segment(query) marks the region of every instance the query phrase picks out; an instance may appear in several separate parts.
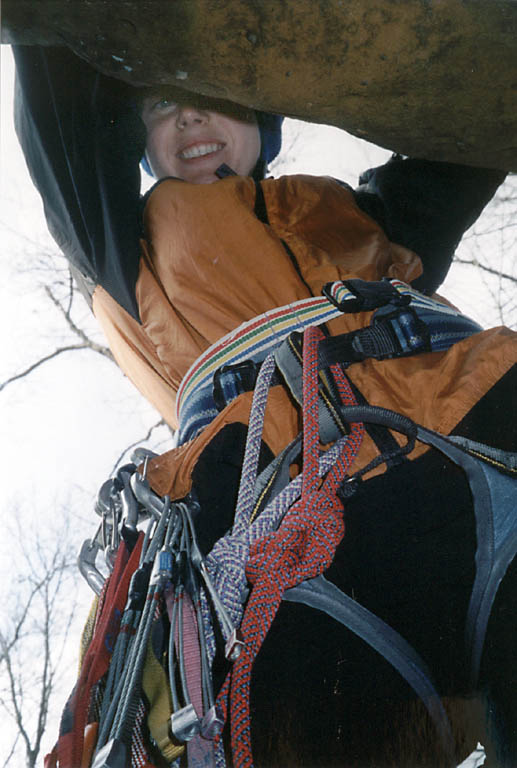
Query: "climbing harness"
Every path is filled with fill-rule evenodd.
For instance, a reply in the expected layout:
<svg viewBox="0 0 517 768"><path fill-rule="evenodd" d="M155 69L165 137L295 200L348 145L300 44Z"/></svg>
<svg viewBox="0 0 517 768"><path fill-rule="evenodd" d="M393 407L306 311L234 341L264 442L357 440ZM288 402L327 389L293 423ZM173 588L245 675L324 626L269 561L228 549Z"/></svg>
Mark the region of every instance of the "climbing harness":
<svg viewBox="0 0 517 768"><path fill-rule="evenodd" d="M267 312L243 324L210 347L195 361L185 375L178 390L177 401L177 415L180 426L179 443L190 440L217 416L218 411L240 393L254 387L256 371L268 353L274 350L294 331L302 332L310 326L321 325L346 313L353 313L378 309L370 330L362 329L347 337L347 347L359 348L359 361L369 356L380 359L448 349L453 344L481 330L480 326L445 303L426 297L398 279L367 282L358 278L326 284L323 291L324 295L301 300ZM332 362L345 362L338 354ZM336 337L330 337L324 344L331 345ZM225 373L224 366L231 366L230 370ZM216 390L214 399L214 373Z"/></svg>
<svg viewBox="0 0 517 768"><path fill-rule="evenodd" d="M473 496L477 535L476 574L467 616L466 641L473 686L477 679L489 615L500 582L517 549L517 525L513 511L517 490L517 456L458 437L445 437L387 409L358 404L343 370L365 358L386 359L445 348L480 328L446 305L422 296L396 279L373 284L354 280L326 285L324 299L307 300L260 317L230 334L193 365L180 387L180 415L198 430L206 411L223 407L242 391L254 390L233 527L203 556L195 534L198 507L194 494L178 502L156 496L146 480L147 455L140 472L134 463L123 467L100 490L96 508L102 518L96 534L81 547L79 568L98 597L95 625L81 668L80 678L65 708L59 741L45 766L67 768L83 765L95 768L144 768L165 762L173 766L186 751L188 766L225 766L222 729L229 714L234 765L253 766L249 697L252 665L282 600L298 602L327 613L371 646L395 667L426 705L446 754L454 754L449 723L430 673L420 656L395 630L324 578L344 532L343 509L359 478L387 458L383 453L361 470L351 471L367 425L375 424L406 435L407 443L394 451L409 454L417 439L435 448L465 471ZM259 474L259 457L269 388L282 380L303 409L303 432ZM371 325L340 337L325 337L315 324L343 311L375 310ZM212 663L221 647L231 667L217 696L213 690ZM288 467L302 455L302 472L291 480ZM321 451L321 442L333 444Z"/></svg>

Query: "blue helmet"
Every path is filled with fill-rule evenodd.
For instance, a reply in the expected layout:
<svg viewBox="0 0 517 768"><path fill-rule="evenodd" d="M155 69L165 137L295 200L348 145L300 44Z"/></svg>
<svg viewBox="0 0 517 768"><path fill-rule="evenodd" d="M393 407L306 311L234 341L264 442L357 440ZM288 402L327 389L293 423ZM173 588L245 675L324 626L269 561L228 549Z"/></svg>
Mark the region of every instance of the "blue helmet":
<svg viewBox="0 0 517 768"><path fill-rule="evenodd" d="M257 120L261 139L261 148L259 158L254 172L263 177L269 164L277 157L281 149L282 135L281 131L284 118L279 115L256 111ZM150 175L153 176L152 172L145 153L141 159L142 168Z"/></svg>

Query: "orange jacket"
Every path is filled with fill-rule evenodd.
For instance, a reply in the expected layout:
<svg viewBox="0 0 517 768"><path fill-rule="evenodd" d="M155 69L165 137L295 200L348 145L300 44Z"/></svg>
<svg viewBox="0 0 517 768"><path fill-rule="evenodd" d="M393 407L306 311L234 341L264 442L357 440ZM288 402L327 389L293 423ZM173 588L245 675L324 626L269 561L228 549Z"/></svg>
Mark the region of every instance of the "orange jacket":
<svg viewBox="0 0 517 768"><path fill-rule="evenodd" d="M380 227L356 206L351 191L332 179L300 176L261 181L268 220L266 224L255 215L256 189L253 179L233 176L211 185L193 185L170 179L158 184L148 199L144 217L145 231L136 290L141 326L100 287L94 291L93 307L120 367L172 427L176 428L175 399L181 380L192 363L204 350L234 328L265 311L319 293L326 282L354 277L372 281L391 276L411 283L422 271L419 257L407 249L389 242ZM369 402L401 412L432 429L448 434L485 392L517 361L517 335L503 327L474 335L445 352L426 353L414 357L383 361L368 360L350 367L349 376ZM190 473L202 449L221 427L233 421L247 422L251 393L245 393L228 405L198 437L153 461L150 476L156 491L180 498L190 489ZM275 455L299 432L299 416L282 386L276 386L270 395L264 437ZM339 316L329 324L330 333L342 333L369 324L372 312ZM370 459L377 448L367 438L358 458L358 467ZM414 457L424 450L423 446L416 447ZM290 256L282 241L288 245L295 260Z"/></svg>

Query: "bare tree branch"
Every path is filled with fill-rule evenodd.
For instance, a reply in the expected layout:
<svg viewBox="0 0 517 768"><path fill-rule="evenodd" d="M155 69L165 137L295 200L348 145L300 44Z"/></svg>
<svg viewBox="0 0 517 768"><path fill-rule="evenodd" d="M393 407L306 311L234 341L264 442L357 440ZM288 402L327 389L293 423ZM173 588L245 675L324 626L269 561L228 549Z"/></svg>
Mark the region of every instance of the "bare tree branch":
<svg viewBox="0 0 517 768"><path fill-rule="evenodd" d="M7 642L0 631L0 665L6 653L8 654L13 647L22 639L23 635L22 631L32 604L39 591L43 588L46 579L46 575L43 579L35 583L29 594L18 618L15 622L10 640Z"/></svg>
<svg viewBox="0 0 517 768"><path fill-rule="evenodd" d="M89 349L115 363L114 358L110 349L106 346L97 342L75 322L72 316L72 311L76 294L73 278L64 256L48 247L41 248L41 244L33 240L25 234L18 233L3 222L2 227L21 238L30 248L30 258L25 259L21 270L33 273L40 273L39 281L46 295L58 310L65 321L68 329L80 340L81 344L66 344L56 348L53 352L42 357L17 374L0 383L0 391L9 384L27 376L40 366L63 353L78 350ZM56 294L56 288L65 289L66 294L61 301Z"/></svg>
<svg viewBox="0 0 517 768"><path fill-rule="evenodd" d="M19 740L24 744L26 766L36 768L48 720L50 702L56 686L56 676L75 612L75 601L70 602L67 580L73 564L60 537L51 536L49 545L43 546L38 539L28 550L23 542L19 542L23 554L21 571L22 575L14 609L10 611L11 625L0 630L0 672L8 684L0 692L0 704L13 721L16 733L9 751L9 760L16 753Z"/></svg>
<svg viewBox="0 0 517 768"><path fill-rule="evenodd" d="M8 384L25 377L42 365L52 359L66 352L87 349L99 354L114 362L113 354L109 348L96 342L87 335L73 320L71 314L71 309L74 295L73 290L73 282L69 283L69 297L68 308L65 308L56 296L49 285L44 285L44 291L54 305L60 312L64 318L70 330L83 342L79 344L71 344L59 347L49 354L42 357L19 373L12 376L0 384L0 391L2 391Z"/></svg>
<svg viewBox="0 0 517 768"><path fill-rule="evenodd" d="M65 313L65 317L69 317L72 307L75 293L74 290L74 282L72 274L69 269L69 282L68 286L69 292L69 300L67 309Z"/></svg>
<svg viewBox="0 0 517 768"><path fill-rule="evenodd" d="M73 286L70 287L69 307L67 311L55 296L51 289L47 284L44 288L47 295L57 308L59 309L73 333L83 340L84 346L106 357L112 361L115 361L109 348L95 342L80 328L76 324L71 317L70 312L73 296Z"/></svg>
<svg viewBox="0 0 517 768"><path fill-rule="evenodd" d="M69 345L57 349L53 352L41 358L23 371L9 378L0 384L0 391L2 391L7 385L28 375L40 366L52 359L63 353L75 350L84 349L88 349L89 345L84 343L83 344Z"/></svg>
<svg viewBox="0 0 517 768"><path fill-rule="evenodd" d="M15 739L11 747L10 751L5 760L3 764L2 768L7 768L14 753L15 753L19 738L19 734L17 734Z"/></svg>
<svg viewBox="0 0 517 768"><path fill-rule="evenodd" d="M11 714L14 718L17 728L18 733L24 741L27 754L31 752L32 747L31 742L23 721L23 717L20 705L20 692L17 688L15 672L13 666L11 655L3 651L3 659L7 672L10 692ZM0 644L4 647L4 638L0 634Z"/></svg>
<svg viewBox="0 0 517 768"><path fill-rule="evenodd" d="M155 429L159 428L161 426L167 426L163 418L150 427L146 435L142 438L134 442L125 448L123 452L119 456L116 461L112 469L111 474L115 473L121 461L126 454L133 448L140 445L144 442L150 439L151 436Z"/></svg>
<svg viewBox="0 0 517 768"><path fill-rule="evenodd" d="M454 262L458 263L472 266L490 274L498 277L512 282L517 284L517 276L513 275L503 272L498 269L490 267L476 260L470 260L457 257Z"/></svg>

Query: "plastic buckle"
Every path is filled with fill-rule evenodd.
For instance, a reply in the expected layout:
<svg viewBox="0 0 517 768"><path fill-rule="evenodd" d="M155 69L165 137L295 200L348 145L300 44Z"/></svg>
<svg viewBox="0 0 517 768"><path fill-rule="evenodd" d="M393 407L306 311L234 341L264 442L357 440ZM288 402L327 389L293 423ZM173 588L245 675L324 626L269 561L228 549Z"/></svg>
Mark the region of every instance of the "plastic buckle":
<svg viewBox="0 0 517 768"><path fill-rule="evenodd" d="M201 729L201 723L199 719L192 703L191 703L172 714L170 720L171 731L175 738L182 742L188 742L198 734Z"/></svg>
<svg viewBox="0 0 517 768"><path fill-rule="evenodd" d="M225 645L225 657L230 661L234 662L239 656L245 644L241 634L237 629L233 629Z"/></svg>
<svg viewBox="0 0 517 768"><path fill-rule="evenodd" d="M333 295L331 290L333 283L327 283L322 290L323 295L338 309L345 313L351 313L374 310L389 304L395 307L407 306L410 302L410 296L402 294L394 288L389 279L384 279L380 281L367 281L357 278L341 281L354 298L349 297L340 301Z"/></svg>
<svg viewBox="0 0 517 768"><path fill-rule="evenodd" d="M218 410L221 411L233 400L239 395L254 388L258 372L259 367L253 360L246 360L239 363L225 365L216 370L213 377L213 400Z"/></svg>
<svg viewBox="0 0 517 768"><path fill-rule="evenodd" d="M234 176L238 174L229 166L225 162L216 169L215 174L219 179L223 179L229 176Z"/></svg>
<svg viewBox="0 0 517 768"><path fill-rule="evenodd" d="M202 737L208 740L213 740L222 730L224 726L224 721L217 713L215 705L206 712L202 720L201 727L201 733Z"/></svg>
<svg viewBox="0 0 517 768"><path fill-rule="evenodd" d="M399 351L390 357L402 357L431 351L431 342L429 330L425 322L420 319L416 311L411 307L401 307L392 310L387 306L374 313L373 320L373 326L382 325L389 326L391 334L399 346Z"/></svg>

